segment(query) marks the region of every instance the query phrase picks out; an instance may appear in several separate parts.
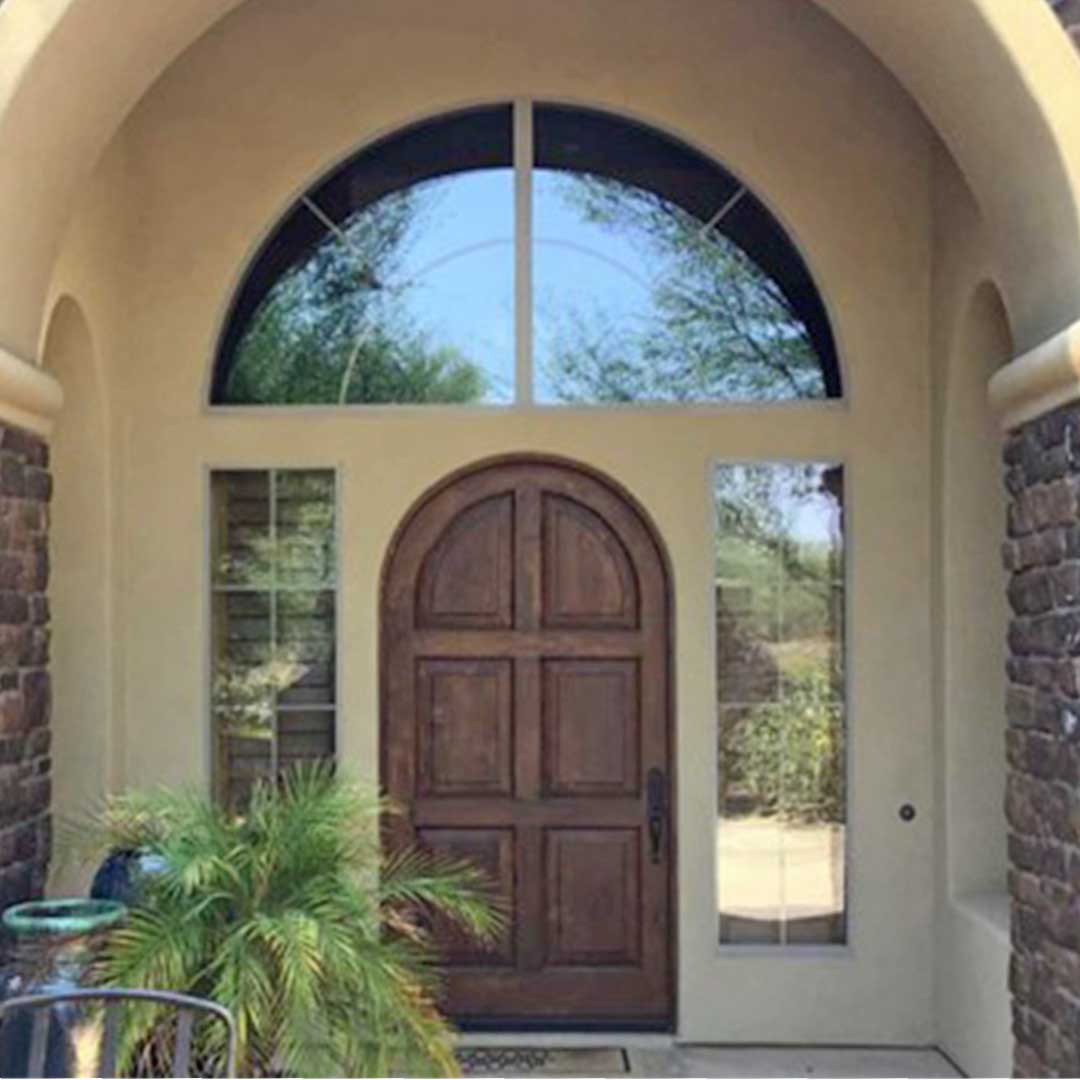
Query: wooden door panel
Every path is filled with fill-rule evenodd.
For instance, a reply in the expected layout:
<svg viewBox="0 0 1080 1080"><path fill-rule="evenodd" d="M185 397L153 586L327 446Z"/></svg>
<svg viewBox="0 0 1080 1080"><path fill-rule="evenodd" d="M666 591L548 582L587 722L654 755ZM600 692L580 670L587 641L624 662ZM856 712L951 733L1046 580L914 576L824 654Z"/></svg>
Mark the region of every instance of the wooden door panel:
<svg viewBox="0 0 1080 1080"><path fill-rule="evenodd" d="M514 519L513 495L502 494L477 502L456 516L424 558L417 597L417 627L472 628L506 628L513 625L513 577L512 554Z"/></svg>
<svg viewBox="0 0 1080 1080"><path fill-rule="evenodd" d="M383 584L382 774L389 794L409 810L396 837L456 853L478 863L510 904L510 925L497 947L481 951L442 925L436 929L448 953L447 1009L458 1022L569 1020L610 1024L671 1022L673 851L670 820L658 862L653 860L648 834L645 776L653 768L670 777L669 585L659 544L634 504L605 480L563 462L517 459L480 467L440 486L410 513L391 548Z"/></svg>
<svg viewBox="0 0 1080 1080"><path fill-rule="evenodd" d="M508 660L424 659L417 660L417 741L420 763L418 793L422 796L457 795L513 795L512 746L512 663Z"/></svg>
<svg viewBox="0 0 1080 1080"><path fill-rule="evenodd" d="M637 966L641 961L640 831L636 829L572 829L548 829L546 836L546 904L548 915L546 962L551 965Z"/></svg>
<svg viewBox="0 0 1080 1080"><path fill-rule="evenodd" d="M509 921L506 929L497 943L490 947L481 947L450 925L444 923L437 928L445 961L452 965L512 965L514 961L514 909L515 861L513 829L454 829L436 828L417 830L417 841L429 850L469 860L483 871L491 883L494 891L504 905Z"/></svg>
<svg viewBox="0 0 1080 1080"><path fill-rule="evenodd" d="M411 802L411 820L416 826L450 827L456 824L469 827L478 827L495 823L511 823L522 828L551 826L568 827L585 824L607 827L637 827L643 824L645 816L643 799L638 797L602 798L591 795L582 797L516 799L496 797L469 798L457 797L452 799L419 797Z"/></svg>
<svg viewBox="0 0 1080 1080"><path fill-rule="evenodd" d="M612 529L597 513L573 499L546 493L542 501L544 627L602 628L632 628L638 626L638 602L636 576L624 546Z"/></svg>
<svg viewBox="0 0 1080 1080"><path fill-rule="evenodd" d="M626 659L544 660L542 712L544 794L554 796L637 796L640 786L640 753L638 660Z"/></svg>
<svg viewBox="0 0 1080 1080"><path fill-rule="evenodd" d="M412 643L417 654L433 656L444 655L479 658L495 656L525 658L571 656L615 659L638 653L647 645L649 635L642 631L589 630L586 635L579 630L442 631L420 630L413 636Z"/></svg>

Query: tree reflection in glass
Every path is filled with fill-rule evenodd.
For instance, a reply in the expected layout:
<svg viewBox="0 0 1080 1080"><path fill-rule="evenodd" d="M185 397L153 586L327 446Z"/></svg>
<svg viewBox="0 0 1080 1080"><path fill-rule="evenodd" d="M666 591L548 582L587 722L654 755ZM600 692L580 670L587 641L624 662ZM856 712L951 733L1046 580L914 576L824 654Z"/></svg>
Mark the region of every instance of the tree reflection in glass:
<svg viewBox="0 0 1080 1080"><path fill-rule="evenodd" d="M307 210L330 227L321 241L276 281L256 311L241 340L227 388L231 404L465 403L510 401L513 396L513 177L510 169L484 169L428 180L381 197L334 226L314 200L305 199Z"/></svg>
<svg viewBox="0 0 1080 1080"><path fill-rule="evenodd" d="M836 347L826 311L802 256L767 206L721 165L681 142L644 125L593 110L519 101L455 112L406 128L362 150L323 178L282 217L248 270L219 343L210 399L218 404L627 403L770 402L843 396Z"/></svg>
<svg viewBox="0 0 1080 1080"><path fill-rule="evenodd" d="M720 938L723 943L834 944L846 941L845 838L843 475L839 466L808 464L718 465L713 478L717 526L715 587L718 691L718 815L717 850Z"/></svg>
<svg viewBox="0 0 1080 1080"><path fill-rule="evenodd" d="M290 763L334 755L336 578L335 477L327 470L217 471L212 476L213 544L214 559L212 705L215 722L215 774L219 795L231 805L242 805L256 779L276 776Z"/></svg>
<svg viewBox="0 0 1080 1080"><path fill-rule="evenodd" d="M556 170L538 170L535 176L536 235L535 252L538 398L547 401L599 403L645 402L774 401L826 397L822 368L806 328L777 284L711 223L704 222L658 194L613 179Z"/></svg>

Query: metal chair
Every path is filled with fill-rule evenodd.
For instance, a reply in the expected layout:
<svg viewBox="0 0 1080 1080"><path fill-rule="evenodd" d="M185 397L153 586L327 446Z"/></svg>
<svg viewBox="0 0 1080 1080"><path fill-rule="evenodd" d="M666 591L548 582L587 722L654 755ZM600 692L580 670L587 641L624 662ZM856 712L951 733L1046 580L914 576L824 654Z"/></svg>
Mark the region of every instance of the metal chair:
<svg viewBox="0 0 1080 1080"><path fill-rule="evenodd" d="M15 1013L23 1010L32 1016L26 1077L39 1078L44 1076L54 1007L66 1003L89 1004L101 1003L104 1007L101 1045L96 1076L112 1078L116 1076L119 1014L123 1004L135 1002L163 1006L176 1010L176 1034L170 1075L174 1077L190 1077L192 1039L196 1014L208 1014L224 1023L227 1031L226 1076L232 1078L235 1073L236 1031L235 1022L229 1010L212 1001L178 993L146 990L94 988L16 996L0 1002L0 1026Z"/></svg>

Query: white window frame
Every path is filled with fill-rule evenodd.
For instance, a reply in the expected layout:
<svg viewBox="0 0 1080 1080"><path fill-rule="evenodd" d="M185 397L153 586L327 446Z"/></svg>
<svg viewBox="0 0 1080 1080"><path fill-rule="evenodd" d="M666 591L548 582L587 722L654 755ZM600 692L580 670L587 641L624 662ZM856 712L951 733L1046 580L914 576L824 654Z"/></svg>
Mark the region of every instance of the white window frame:
<svg viewBox="0 0 1080 1080"><path fill-rule="evenodd" d="M844 887L845 941L835 943L741 943L720 941L719 849L715 837L720 815L717 809L712 821L710 847L710 884L714 921L712 934L716 955L722 957L757 957L799 961L825 958L853 960L860 916L853 876L853 854L857 849L858 824L852 813L855 802L856 779L854 769L857 728L855 721L856 705L854 690L855 640L853 625L856 549L852 467L848 455L842 453L799 456L753 457L712 455L707 462L704 490L708 513L710 551L714 550L717 533L714 482L718 468L728 466L804 466L808 464L841 467L844 476L843 583L844 590L843 693L845 796L843 871ZM715 558L709 558L707 582L703 583L709 597L706 638L710 644L713 678L713 697L717 707L711 721L714 742L717 731L719 708L715 595ZM712 773L713 791L712 806L718 807L719 787L718 769L714 766Z"/></svg>
<svg viewBox="0 0 1080 1080"><path fill-rule="evenodd" d="M276 775L278 762L278 714L283 711L318 711L332 714L333 761L337 762L340 753L342 689L342 673L339 661L342 618L341 560L342 522L342 491L343 469L340 463L299 463L261 464L217 462L204 466L204 586L202 592L205 604L204 625L204 693L206 723L203 729L207 736L205 759L208 790L216 799L221 778L218 771L221 767L214 696L215 658L214 604L216 596L229 593L266 592L270 594L271 614L271 642L276 643L277 593L329 591L334 594L334 618L332 640L334 663L333 702L328 704L282 705L275 702L273 731L271 745L271 775ZM279 586L275 578L269 587L228 585L215 581L214 556L214 477L223 473L265 474L269 477L271 538L276 534L276 476L287 472L322 472L331 474L333 481L333 547L332 580L318 588L307 586Z"/></svg>

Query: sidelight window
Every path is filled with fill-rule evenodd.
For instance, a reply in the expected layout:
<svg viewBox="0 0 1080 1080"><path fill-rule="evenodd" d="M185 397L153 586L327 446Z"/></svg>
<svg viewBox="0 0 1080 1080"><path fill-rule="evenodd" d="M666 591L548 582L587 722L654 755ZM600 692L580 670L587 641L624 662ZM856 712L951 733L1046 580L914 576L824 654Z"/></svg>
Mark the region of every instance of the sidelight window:
<svg viewBox="0 0 1080 1080"><path fill-rule="evenodd" d="M841 397L839 365L827 314L804 262L775 217L738 179L694 149L642 125L592 110L521 101L457 113L409 128L361 151L302 196L274 230L245 276L219 343L210 400L217 405L367 404L592 405L773 401Z"/></svg>
<svg viewBox="0 0 1080 1080"><path fill-rule="evenodd" d="M713 480L716 521L714 582L718 677L718 774L717 877L720 941L724 944L841 944L847 940L846 881L846 809L843 472L841 466L820 463L717 465Z"/></svg>
<svg viewBox="0 0 1080 1080"><path fill-rule="evenodd" d="M219 798L231 805L243 805L255 780L274 778L293 763L333 758L335 750L336 675L335 635L336 605L335 476L330 470L230 470L211 473L212 615L211 703L215 786Z"/></svg>

